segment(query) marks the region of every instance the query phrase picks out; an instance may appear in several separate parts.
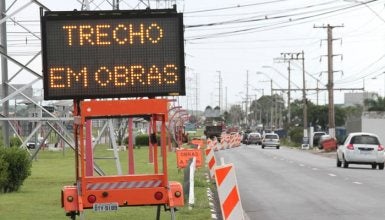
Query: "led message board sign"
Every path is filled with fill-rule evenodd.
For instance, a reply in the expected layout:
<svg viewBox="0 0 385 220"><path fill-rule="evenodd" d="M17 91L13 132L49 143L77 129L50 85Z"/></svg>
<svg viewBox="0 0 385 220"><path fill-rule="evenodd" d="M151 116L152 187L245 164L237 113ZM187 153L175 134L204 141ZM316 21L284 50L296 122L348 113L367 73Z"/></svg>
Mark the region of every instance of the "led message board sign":
<svg viewBox="0 0 385 220"><path fill-rule="evenodd" d="M174 9L158 10L106 11L91 11L45 12L41 19L43 68L44 99L48 100L71 99L133 97L145 97L179 95L185 95L185 78L183 30L183 15Z"/></svg>

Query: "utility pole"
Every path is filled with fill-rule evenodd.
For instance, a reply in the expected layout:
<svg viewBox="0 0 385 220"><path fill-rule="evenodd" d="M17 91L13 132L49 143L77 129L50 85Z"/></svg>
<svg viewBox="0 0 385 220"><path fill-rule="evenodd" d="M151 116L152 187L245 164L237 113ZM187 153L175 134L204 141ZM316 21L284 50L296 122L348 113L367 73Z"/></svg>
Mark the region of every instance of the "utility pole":
<svg viewBox="0 0 385 220"><path fill-rule="evenodd" d="M227 97L228 99L227 90L227 85L225 88L225 111L229 110L227 108L227 100L228 102Z"/></svg>
<svg viewBox="0 0 385 220"><path fill-rule="evenodd" d="M198 73L196 73L195 76L195 114L197 115L195 115L197 118L198 114L198 107L199 103L198 100L199 102L198 98L199 96L198 91L199 93L198 88Z"/></svg>
<svg viewBox="0 0 385 220"><path fill-rule="evenodd" d="M334 98L334 80L333 76L334 72L333 67L333 57L335 56L333 53L333 39L332 30L337 27L343 27L343 25L339 26L332 26L329 24L326 26L314 26L314 28L326 28L327 30L327 38L328 50L327 48L328 53L327 58L328 56L328 82L327 86L328 92L328 106L329 110L328 115L329 131L329 135L334 138L335 138L335 119Z"/></svg>
<svg viewBox="0 0 385 220"><path fill-rule="evenodd" d="M245 108L246 118L245 116L246 120L246 128L248 124L248 107L249 91L249 83L248 85L249 79L249 73L247 69L246 80L246 99Z"/></svg>
<svg viewBox="0 0 385 220"><path fill-rule="evenodd" d="M308 137L308 133L307 128L308 130L307 112L307 108L306 91L305 69L305 65L304 60L305 60L304 55L304 51L303 51L299 53L281 53L282 56L284 61L289 60L289 61L294 60L301 60L302 62L302 67L303 81L302 92L303 110L303 137Z"/></svg>
<svg viewBox="0 0 385 220"><path fill-rule="evenodd" d="M221 104L222 105L221 101L222 97L222 82L221 71L217 71L218 75L218 105L222 112Z"/></svg>
<svg viewBox="0 0 385 220"><path fill-rule="evenodd" d="M288 124L290 127L291 121L291 109L290 105L291 91L291 76L290 69L291 71L290 65L290 61L288 61Z"/></svg>
<svg viewBox="0 0 385 220"><path fill-rule="evenodd" d="M7 86L8 78L8 69L7 60L3 55L1 58L2 84L3 96L0 98L4 98L8 96L8 84ZM6 21L5 21L0 24L1 44L0 49L2 53L7 54L7 36ZM3 121L2 126L3 139L3 143L5 147L9 147L10 145L9 136L9 126L8 121ZM3 117L9 117L9 102L7 101L3 103ZM0 8L1 18L2 18L6 17L6 13L5 0L1 0Z"/></svg>

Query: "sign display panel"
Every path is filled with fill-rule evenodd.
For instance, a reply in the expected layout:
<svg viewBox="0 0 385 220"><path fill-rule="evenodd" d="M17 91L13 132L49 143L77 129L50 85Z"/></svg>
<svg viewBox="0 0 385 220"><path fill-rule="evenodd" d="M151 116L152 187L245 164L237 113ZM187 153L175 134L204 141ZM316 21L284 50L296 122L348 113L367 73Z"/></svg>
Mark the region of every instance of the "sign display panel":
<svg viewBox="0 0 385 220"><path fill-rule="evenodd" d="M130 97L145 97L177 95L185 95L185 91L183 31L183 15L172 9L160 10L108 11L82 11L60 12L45 12L41 19L42 31L44 94L45 100Z"/></svg>

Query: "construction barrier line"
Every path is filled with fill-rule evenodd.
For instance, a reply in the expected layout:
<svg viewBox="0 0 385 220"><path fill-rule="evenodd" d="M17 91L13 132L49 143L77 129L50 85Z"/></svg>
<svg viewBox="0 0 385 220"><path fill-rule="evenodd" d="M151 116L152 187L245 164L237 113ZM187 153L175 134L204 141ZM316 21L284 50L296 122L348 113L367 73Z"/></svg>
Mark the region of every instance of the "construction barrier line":
<svg viewBox="0 0 385 220"><path fill-rule="evenodd" d="M238 189L237 184L235 172L233 164L226 164L228 165L219 166L215 167L215 176L218 192L223 218L223 219L228 220L244 220L243 209L242 207Z"/></svg>
<svg viewBox="0 0 385 220"><path fill-rule="evenodd" d="M214 150L212 149L207 149L205 150L206 158L206 162L208 162L208 166L210 173L210 177L213 178L214 178L215 173L216 159L215 160Z"/></svg>

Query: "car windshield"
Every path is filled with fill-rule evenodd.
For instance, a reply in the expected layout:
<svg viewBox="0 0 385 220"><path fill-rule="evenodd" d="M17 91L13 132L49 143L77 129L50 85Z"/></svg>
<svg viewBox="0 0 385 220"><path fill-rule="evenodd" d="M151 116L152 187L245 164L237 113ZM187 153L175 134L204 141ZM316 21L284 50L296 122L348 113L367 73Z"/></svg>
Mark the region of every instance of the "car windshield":
<svg viewBox="0 0 385 220"><path fill-rule="evenodd" d="M260 135L256 133L252 133L248 136L253 137L259 137Z"/></svg>
<svg viewBox="0 0 385 220"><path fill-rule="evenodd" d="M278 136L276 135L266 135L265 138L268 139L278 139Z"/></svg>
<svg viewBox="0 0 385 220"><path fill-rule="evenodd" d="M356 136L352 138L351 143L352 144L366 144L379 145L379 142L377 138L373 136L365 135L361 135L363 136Z"/></svg>

